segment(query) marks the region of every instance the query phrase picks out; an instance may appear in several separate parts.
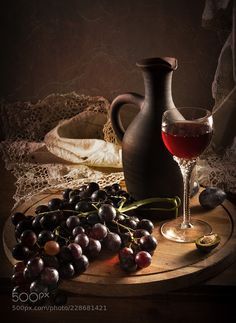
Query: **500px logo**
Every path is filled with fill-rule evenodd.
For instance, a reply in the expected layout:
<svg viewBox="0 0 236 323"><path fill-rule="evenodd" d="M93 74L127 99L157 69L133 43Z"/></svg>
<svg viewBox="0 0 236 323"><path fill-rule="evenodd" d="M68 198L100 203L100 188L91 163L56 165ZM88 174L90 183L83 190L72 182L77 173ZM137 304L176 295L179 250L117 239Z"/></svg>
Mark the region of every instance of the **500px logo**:
<svg viewBox="0 0 236 323"><path fill-rule="evenodd" d="M49 293L45 293L41 292L41 293L32 292L28 293L24 292L19 293L15 292L12 292L12 301L15 302L19 302L19 301L23 303L29 301L33 303L38 301L44 298L49 298Z"/></svg>

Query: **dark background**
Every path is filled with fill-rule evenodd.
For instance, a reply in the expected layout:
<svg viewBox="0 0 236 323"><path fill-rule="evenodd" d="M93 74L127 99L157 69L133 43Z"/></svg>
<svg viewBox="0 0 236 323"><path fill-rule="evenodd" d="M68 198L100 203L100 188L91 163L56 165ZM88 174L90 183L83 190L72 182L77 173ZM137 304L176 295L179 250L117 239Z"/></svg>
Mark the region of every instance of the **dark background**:
<svg viewBox="0 0 236 323"><path fill-rule="evenodd" d="M211 108L214 104L211 94L211 87L222 43L216 32L207 30L201 27L201 18L205 0L28 0L9 0L0 2L0 38L1 42L0 57L0 98L11 102L19 100L23 101L28 100L34 102L52 93L64 93L73 91L91 95L101 95L111 100L118 94L128 91L143 93L143 82L141 74L134 63L141 58L156 56L175 56L179 62L179 69L174 73L173 86L173 94L176 105L193 105ZM1 311L7 316L6 322L10 322L22 320L26 322L94 322L98 320L109 322L200 322L230 322L233 306L233 290L201 286L191 290L177 292L160 296L156 295L140 298L104 298L75 295L70 297L69 304L106 304L109 310L105 313L47 312L24 313L11 311L10 266L5 257L1 259L0 296ZM0 225L3 225L13 204L12 197L15 189L13 176L5 171L1 161L1 183L0 187L1 209ZM1 256L3 251L1 246Z"/></svg>
<svg viewBox="0 0 236 323"><path fill-rule="evenodd" d="M143 93L143 83L141 74L135 64L140 58L158 56L173 56L177 58L179 63L179 69L174 73L173 88L173 94L176 105L191 105L211 108L213 104L211 93L211 85L217 64L217 59L222 45L215 32L204 29L201 25L201 18L205 4L204 0L191 1L187 0L67 0L8 0L1 2L1 43L0 76L1 80L0 97L8 101L25 100L36 101L53 92L62 93L73 91L93 95L101 95L111 100L118 94L128 91Z"/></svg>

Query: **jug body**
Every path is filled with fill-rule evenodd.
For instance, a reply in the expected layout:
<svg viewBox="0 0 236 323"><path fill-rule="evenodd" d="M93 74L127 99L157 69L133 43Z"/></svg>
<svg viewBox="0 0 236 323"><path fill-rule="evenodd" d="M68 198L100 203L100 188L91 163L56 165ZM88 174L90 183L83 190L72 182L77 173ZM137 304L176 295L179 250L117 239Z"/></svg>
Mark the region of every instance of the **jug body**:
<svg viewBox="0 0 236 323"><path fill-rule="evenodd" d="M137 65L142 69L143 73L145 89L145 97L133 93L129 93L118 96L112 103L111 108L111 119L113 127L117 135L122 142L122 159L125 181L128 192L137 200L152 197L167 197L182 196L182 178L179 168L177 164L164 146L161 136L161 128L162 114L166 109L175 108L172 98L171 91L171 80L173 71L176 67L176 60L173 58L153 58L140 61ZM132 103L137 105L140 109L140 111L124 133L119 114L120 108L126 103Z"/></svg>

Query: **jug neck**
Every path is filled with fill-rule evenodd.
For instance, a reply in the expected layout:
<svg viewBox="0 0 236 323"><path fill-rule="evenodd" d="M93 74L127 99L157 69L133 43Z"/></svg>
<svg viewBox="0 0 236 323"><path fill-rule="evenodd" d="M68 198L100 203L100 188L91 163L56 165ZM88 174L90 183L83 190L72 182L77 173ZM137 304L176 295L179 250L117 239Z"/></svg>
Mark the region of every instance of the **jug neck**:
<svg viewBox="0 0 236 323"><path fill-rule="evenodd" d="M177 67L177 60L174 58L170 58L160 58L144 59L136 65L141 68L143 73L145 92L145 100L144 109L151 106L161 108L163 111L175 107L172 97L172 78L173 72Z"/></svg>

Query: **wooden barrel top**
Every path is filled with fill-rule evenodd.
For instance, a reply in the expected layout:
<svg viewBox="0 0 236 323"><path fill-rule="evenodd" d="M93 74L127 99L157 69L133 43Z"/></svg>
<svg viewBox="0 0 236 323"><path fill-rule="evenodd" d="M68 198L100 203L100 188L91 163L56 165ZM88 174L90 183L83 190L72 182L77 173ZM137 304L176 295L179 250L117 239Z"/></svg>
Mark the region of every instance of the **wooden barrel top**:
<svg viewBox="0 0 236 323"><path fill-rule="evenodd" d="M224 269L236 260L236 207L227 200L224 203L213 210L207 211L200 207L198 201L198 197L194 197L191 202L192 216L209 223L212 227L214 232L218 233L221 237L221 241L217 248L213 250L210 254L201 254L193 242L185 244L173 242L166 239L160 234L160 226L161 222L154 221L155 227L153 234L158 239L158 246L154 254L151 266L131 274L127 274L120 269L117 255L108 257L103 255L91 263L86 272L79 276L71 280L67 280L62 283L61 288L66 290L84 295L109 296L139 296L165 292L184 288L201 282L212 277ZM33 197L28 201L19 206L16 210L28 214L33 214L37 205L42 204L46 204L52 198L61 195L58 193L44 193ZM16 244L14 234L14 228L9 217L4 227L3 238L4 248L7 256L11 263L16 263L11 254L12 247Z"/></svg>

